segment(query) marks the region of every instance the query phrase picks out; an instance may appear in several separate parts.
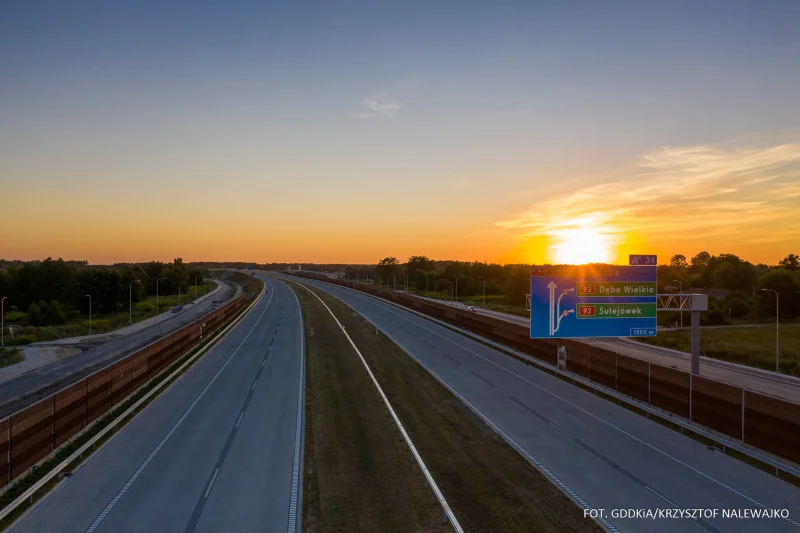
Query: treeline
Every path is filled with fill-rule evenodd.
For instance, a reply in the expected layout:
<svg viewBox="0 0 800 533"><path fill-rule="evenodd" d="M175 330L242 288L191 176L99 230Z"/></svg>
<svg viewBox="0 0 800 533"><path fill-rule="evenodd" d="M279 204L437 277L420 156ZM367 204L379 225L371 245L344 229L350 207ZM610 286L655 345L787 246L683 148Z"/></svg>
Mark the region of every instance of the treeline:
<svg viewBox="0 0 800 533"><path fill-rule="evenodd" d="M712 324L721 324L732 318L759 320L775 316L775 294L758 289L774 290L780 294L780 312L782 318L793 319L800 316L800 257L791 253L777 265L753 264L733 254L712 255L704 251L687 260L685 256L679 254L672 257L669 264L659 266L657 270L658 288L659 293L709 291L709 311L703 321ZM523 306L530 289L530 265L505 265L476 262L438 261L422 256L412 256L404 264L393 257L386 257L374 265L347 265L342 271L350 280L370 278L376 283L404 288L407 276L409 289L454 292L459 296L480 297L485 280L487 295L504 295L507 304ZM673 317L664 314L665 321Z"/></svg>
<svg viewBox="0 0 800 533"><path fill-rule="evenodd" d="M208 276L208 270L202 267L186 265L179 257L171 263L153 262L130 264L121 263L108 266L91 266L86 262L47 258L43 261L21 262L17 261L9 262L0 260L0 297L6 296L6 309L13 306L28 313L28 320L33 326L65 323L64 309L74 309L83 314L88 314L90 294L93 314L111 313L127 307L130 297L134 303L140 301L148 295L155 294L157 279L159 295L175 294L180 289L184 294L194 282L201 284L203 278Z"/></svg>

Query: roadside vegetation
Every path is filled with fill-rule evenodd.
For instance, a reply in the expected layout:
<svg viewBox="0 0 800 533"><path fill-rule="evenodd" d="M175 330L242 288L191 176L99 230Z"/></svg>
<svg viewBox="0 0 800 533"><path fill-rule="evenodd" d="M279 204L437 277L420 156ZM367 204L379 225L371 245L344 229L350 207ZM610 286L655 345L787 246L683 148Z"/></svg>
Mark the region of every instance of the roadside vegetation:
<svg viewBox="0 0 800 533"><path fill-rule="evenodd" d="M731 362L775 371L775 327L774 323L769 325L737 326L714 328L704 328L701 332L701 355ZM800 323L786 323L780 325L780 368L782 373L800 376ZM687 329L658 332L657 337L644 337L637 340L651 344L687 352L691 352L691 331Z"/></svg>
<svg viewBox="0 0 800 533"><path fill-rule="evenodd" d="M775 319L775 294L768 290L777 291L780 296L780 322L792 322L800 319L800 255L789 254L775 265L754 264L733 254L714 255L703 251L690 258L681 254L672 255L668 263L657 266L658 293L709 293L709 311L702 314L702 325L746 324L767 323ZM527 317L526 296L530 291L530 265L436 260L421 256L411 256L405 263L390 255L373 264L311 264L203 263L208 268L240 268L251 267L264 270L302 269L336 274L341 278L402 290L408 285L410 292L444 300L456 296L459 301L476 305L481 302L485 287L487 308ZM673 326L680 320L679 313L659 313L660 326Z"/></svg>
<svg viewBox="0 0 800 533"><path fill-rule="evenodd" d="M24 358L20 350L16 348L6 348L4 349L0 349L0 368L2 368L22 361Z"/></svg>
<svg viewBox="0 0 800 533"><path fill-rule="evenodd" d="M166 311L178 303L185 304L213 289L213 285L203 281L209 274L205 268L186 265L179 257L171 263L154 262L137 264L119 264L111 266L90 266L86 261L66 261L49 258L43 261L21 262L0 260L0 297L7 296L4 305L4 321L7 344L13 346L89 334L89 308L91 303L92 334L104 333L129 325L129 301L133 302L132 319L136 322ZM156 285L158 281L158 309L156 309Z"/></svg>
<svg viewBox="0 0 800 533"><path fill-rule="evenodd" d="M321 304L304 290L290 283L300 299L305 331L306 383L303 501L303 530L309 532L395 531L451 531L450 527L441 524L441 511L417 469L413 459L361 363L334 321Z"/></svg>
<svg viewBox="0 0 800 533"><path fill-rule="evenodd" d="M292 283L302 303L306 332L307 377L305 482L304 487L304 528L308 531L437 531L441 513L399 434L359 360L325 309L309 294ZM407 354L339 300L317 291L337 316L363 354L465 531L601 531L593 521L583 518L583 512ZM383 517L399 516L396 522L386 523Z"/></svg>

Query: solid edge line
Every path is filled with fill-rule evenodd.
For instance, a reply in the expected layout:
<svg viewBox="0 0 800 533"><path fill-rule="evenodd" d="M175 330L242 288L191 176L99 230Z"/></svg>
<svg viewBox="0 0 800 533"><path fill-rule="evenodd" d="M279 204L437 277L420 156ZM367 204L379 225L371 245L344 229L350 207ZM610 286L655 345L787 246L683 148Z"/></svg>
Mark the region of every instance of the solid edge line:
<svg viewBox="0 0 800 533"><path fill-rule="evenodd" d="M320 296L306 286L298 282L293 282L306 289L309 293L315 296L329 312L357 354L390 413L391 416L397 426L410 449L416 461L448 518L453 529L458 533L464 533L462 528L454 513L447 502L424 461L414 445L410 437L392 407L388 399L363 356L352 339L346 331L345 328Z"/></svg>
<svg viewBox="0 0 800 533"><path fill-rule="evenodd" d="M326 288L317 287L338 300L358 314L365 320L381 331L398 347L421 366L445 388L461 401L499 435L537 470L543 475L575 504L580 509L590 508L587 502L560 479L543 464L526 450L515 440L498 426L482 412L446 382L435 372L424 363L411 353L390 334L356 309L325 289ZM593 519L605 530L614 533L619 531L615 526L602 517Z"/></svg>
<svg viewBox="0 0 800 533"><path fill-rule="evenodd" d="M284 281L280 280L294 296L297 306L300 325L300 376L298 388L298 400L294 456L293 463L289 516L287 529L288 533L294 533L301 531L302 517L304 456L305 404L305 354L304 335L305 331L302 313L297 293L289 287Z"/></svg>
<svg viewBox="0 0 800 533"><path fill-rule="evenodd" d="M137 413L105 442L92 451L80 467L84 467L96 457L96 452L101 450L119 436L134 419L142 415L152 406L153 402L175 385L182 379L184 369L214 347L236 326L243 320L263 296L263 292L255 301L243 310L239 316L234 318L232 322L219 332L170 375L166 377L155 387L86 443L44 477L27 490L15 500L0 510L0 519L4 518L15 508L48 482L103 437L139 408L143 403L152 397L153 401L147 404L142 410ZM61 487L60 483L45 494L21 515L8 525L7 529L13 528L16 524L20 524L32 514L45 499L53 494ZM175 377L175 381L164 389L163 384L171 382Z"/></svg>
<svg viewBox="0 0 800 533"><path fill-rule="evenodd" d="M179 427L232 360L249 337L264 315L269 308L274 294L274 289L264 309L244 338L218 371L168 433L145 460L92 523L86 531L86 533L92 533L99 526L141 474Z"/></svg>
<svg viewBox="0 0 800 533"><path fill-rule="evenodd" d="M727 484L706 473L698 468L680 459L635 435L581 407L569 400L560 396L542 385L537 384L525 377L498 363L493 361L422 325L416 324L420 327L474 354L480 358L530 384L551 396L558 399L619 432L668 458L753 504L766 509L768 506ZM325 284L336 286L369 300L387 305L409 313L435 325L467 338L480 336L468 331L455 331L437 319L406 308L398 304L346 287L338 286L334 284ZM397 312L384 307L388 311L413 323L410 319L401 315ZM788 517L784 519L799 528L800 523ZM319 280L313 280L324 284L326 282ZM506 347L507 350L513 350Z"/></svg>

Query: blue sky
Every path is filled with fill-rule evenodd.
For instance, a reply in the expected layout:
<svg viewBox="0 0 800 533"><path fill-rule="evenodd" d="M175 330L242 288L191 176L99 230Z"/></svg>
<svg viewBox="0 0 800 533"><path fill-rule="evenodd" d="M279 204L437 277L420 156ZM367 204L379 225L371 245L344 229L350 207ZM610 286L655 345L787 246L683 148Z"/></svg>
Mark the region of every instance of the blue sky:
<svg viewBox="0 0 800 533"><path fill-rule="evenodd" d="M370 219L377 232L408 223L409 214L379 209L369 199L381 196L415 208L410 231L434 230L443 237L421 236L426 254L489 259L519 254L519 242L470 238L531 207L531 194L562 195L589 185L663 147L692 147L757 137L794 135L800 124L800 2L292 2L279 6L261 2L134 2L4 2L0 10L0 180L9 186L9 208L26 203L42 186L68 200L123 195L139 203L154 186L167 198L179 194L198 205L207 200L191 186L233 188L286 199L275 207L280 216L308 217L310 226L297 235L306 248L277 247L274 259L311 256L321 216L339 234ZM369 259L380 253L369 231L342 255L354 260ZM257 201L245 199L243 222L262 224ZM412 238L398 236L383 244L400 256L410 250ZM50 255L3 241L20 254ZM343 214L336 209L355 199L358 206ZM123 206L107 199L105 209L111 214ZM222 192L216 195L232 202L236 194ZM64 240L76 234L65 229Z"/></svg>

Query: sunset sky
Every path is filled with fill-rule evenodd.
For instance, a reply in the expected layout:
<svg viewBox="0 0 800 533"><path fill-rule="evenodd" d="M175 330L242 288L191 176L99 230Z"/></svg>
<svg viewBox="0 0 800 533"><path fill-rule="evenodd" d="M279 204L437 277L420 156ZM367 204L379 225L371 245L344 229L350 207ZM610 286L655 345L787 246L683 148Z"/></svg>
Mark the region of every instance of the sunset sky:
<svg viewBox="0 0 800 533"><path fill-rule="evenodd" d="M286 2L74 2L10 1L0 6L0 259L32 259L50 256L104 263L158 259L373 263L385 256L542 263L593 249L610 261L626 262L627 253L658 253L663 262L673 253L735 253L753 262L775 263L789 253L800 253L800 1L631 1L599 2Z"/></svg>

